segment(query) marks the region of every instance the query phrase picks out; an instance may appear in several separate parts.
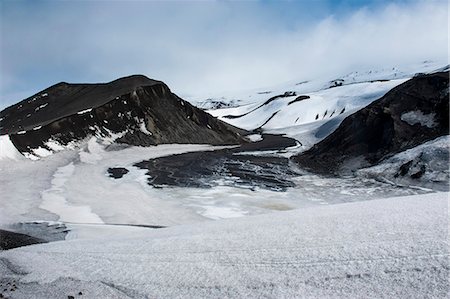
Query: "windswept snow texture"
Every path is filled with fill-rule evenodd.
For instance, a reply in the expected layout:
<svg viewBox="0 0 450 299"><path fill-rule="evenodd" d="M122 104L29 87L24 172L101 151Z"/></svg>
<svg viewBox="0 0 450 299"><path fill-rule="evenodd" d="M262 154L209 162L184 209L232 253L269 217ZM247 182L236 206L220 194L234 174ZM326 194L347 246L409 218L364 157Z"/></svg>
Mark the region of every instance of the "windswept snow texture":
<svg viewBox="0 0 450 299"><path fill-rule="evenodd" d="M0 253L0 265L4 270L2 284L15 281L18 290L4 294L12 298L63 298L81 291L85 297L106 298L286 298L300 297L313 298L337 297L342 298L392 298L447 297L449 288L448 216L447 212L448 192L427 195L393 198L305 209L230 220L180 226L157 230L129 229L129 237L101 239L74 240L22 247Z"/></svg>

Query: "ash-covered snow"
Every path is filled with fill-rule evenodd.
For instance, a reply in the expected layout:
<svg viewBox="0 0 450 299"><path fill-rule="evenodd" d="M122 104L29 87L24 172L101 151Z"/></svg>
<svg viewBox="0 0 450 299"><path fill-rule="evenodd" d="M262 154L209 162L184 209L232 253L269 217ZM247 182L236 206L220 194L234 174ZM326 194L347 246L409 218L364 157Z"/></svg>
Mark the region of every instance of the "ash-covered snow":
<svg viewBox="0 0 450 299"><path fill-rule="evenodd" d="M215 183L215 187L209 189L197 188L175 187L154 188L149 185L146 171L133 166L137 162L148 159L193 151L204 151L224 148L201 145L162 145L154 147L113 147L100 138L93 137L84 145L79 145L73 150L56 151L52 156L35 161L1 161L0 181L3 193L0 202L5 222L18 221L22 222L38 220L52 221L62 219L70 214L72 207L84 207L97 216L105 223L160 225L167 226L222 218L269 213L281 209L293 209L326 204L331 204L384 197L425 193L430 191L408 188L401 188L369 178L326 178L306 174L293 179L294 187L282 192L261 189L256 187ZM130 171L120 179L111 179L106 171L111 167L121 167ZM69 165L73 168L69 175L64 176L64 184L55 189L53 180ZM58 211L50 209L54 204L48 204L42 209L42 202L55 194L53 203L58 203ZM86 223L84 216L77 221L72 218L71 222ZM51 145L55 150L60 146L56 143Z"/></svg>
<svg viewBox="0 0 450 299"><path fill-rule="evenodd" d="M83 291L84 297L111 298L236 298L287 297L326 298L330 297L349 298L390 298L447 297L449 288L448 217L448 192L425 195L393 198L303 209L242 218L179 226L160 230L126 228L127 232L102 238L101 234L87 238L22 247L0 253L0 265L21 271L6 271L1 282L16 281L17 291L6 294L16 298L29 297L30 293L36 298L63 297Z"/></svg>

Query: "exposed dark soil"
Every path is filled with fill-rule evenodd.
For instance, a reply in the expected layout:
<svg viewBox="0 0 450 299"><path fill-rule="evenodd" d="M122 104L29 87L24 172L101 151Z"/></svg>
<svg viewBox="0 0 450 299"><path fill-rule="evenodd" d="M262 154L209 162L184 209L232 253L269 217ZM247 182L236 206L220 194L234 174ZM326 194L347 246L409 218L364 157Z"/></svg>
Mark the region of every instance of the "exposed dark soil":
<svg viewBox="0 0 450 299"><path fill-rule="evenodd" d="M10 231L0 229L0 250L7 250L19 247L25 246L42 243L46 243L46 241L42 239L36 238L25 234L17 233Z"/></svg>
<svg viewBox="0 0 450 299"><path fill-rule="evenodd" d="M295 140L285 137L274 135L263 135L264 139L259 142L246 144L238 148L206 152L193 152L143 161L135 164L135 166L148 170L148 184L159 187L164 185L185 187L208 188L219 185L223 185L250 188L256 187L278 191L283 191L296 185L289 179L300 174L292 170L288 159L281 157L243 154L247 151L281 150L296 144Z"/></svg>
<svg viewBox="0 0 450 299"><path fill-rule="evenodd" d="M115 168L108 168L107 173L108 171L109 176L112 178L118 179L123 177L123 176L129 172L129 170L125 168L121 167L117 167Z"/></svg>

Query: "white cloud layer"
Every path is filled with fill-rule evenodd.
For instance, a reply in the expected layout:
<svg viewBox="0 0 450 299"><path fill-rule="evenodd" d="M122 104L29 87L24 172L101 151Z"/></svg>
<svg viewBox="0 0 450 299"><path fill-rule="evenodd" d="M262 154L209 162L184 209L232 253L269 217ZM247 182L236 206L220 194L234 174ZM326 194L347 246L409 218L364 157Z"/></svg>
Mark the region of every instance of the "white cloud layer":
<svg viewBox="0 0 450 299"><path fill-rule="evenodd" d="M298 5L293 5L293 9L298 9L298 19L293 12L288 17L295 20L277 20L282 17L257 3L201 2L185 4L178 2L96 2L52 2L47 8L20 10L3 6L1 26L1 97L0 108L19 100L18 95L35 92L59 81L78 82L90 82L109 81L122 76L139 73L164 81L179 95L196 95L269 86L285 81L310 79L324 74L345 72L358 68L402 65L431 59L448 63L448 9L446 1L429 1L400 3L370 8L361 8L342 14L315 19Z"/></svg>

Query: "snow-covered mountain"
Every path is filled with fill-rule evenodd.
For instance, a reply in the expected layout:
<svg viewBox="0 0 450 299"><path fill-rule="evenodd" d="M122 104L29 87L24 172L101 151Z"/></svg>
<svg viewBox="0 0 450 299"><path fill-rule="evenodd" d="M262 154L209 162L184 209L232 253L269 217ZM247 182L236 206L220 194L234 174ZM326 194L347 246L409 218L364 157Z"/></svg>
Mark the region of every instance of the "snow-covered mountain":
<svg viewBox="0 0 450 299"><path fill-rule="evenodd" d="M298 140L301 144L301 151L306 150L327 136L337 128L343 119L380 98L390 90L398 85L403 83L420 73L431 73L448 70L448 66L444 67L436 63L426 61L421 64L400 69L396 68L389 68L362 72L356 71L339 77L333 80L324 80L306 81L295 84L279 86L268 92L263 92L247 94L243 93L230 96L231 103L235 103L237 98L244 104L237 107L207 110L209 113L230 124L248 130L262 131L267 133L282 134ZM227 98L223 97L222 101L227 104Z"/></svg>
<svg viewBox="0 0 450 299"><path fill-rule="evenodd" d="M381 98L344 119L336 130L308 151L298 156L294 159L304 167L327 173L332 173L336 171L352 171L378 163L383 159L405 150L412 148L432 139L449 134L449 71L418 75L393 89Z"/></svg>

